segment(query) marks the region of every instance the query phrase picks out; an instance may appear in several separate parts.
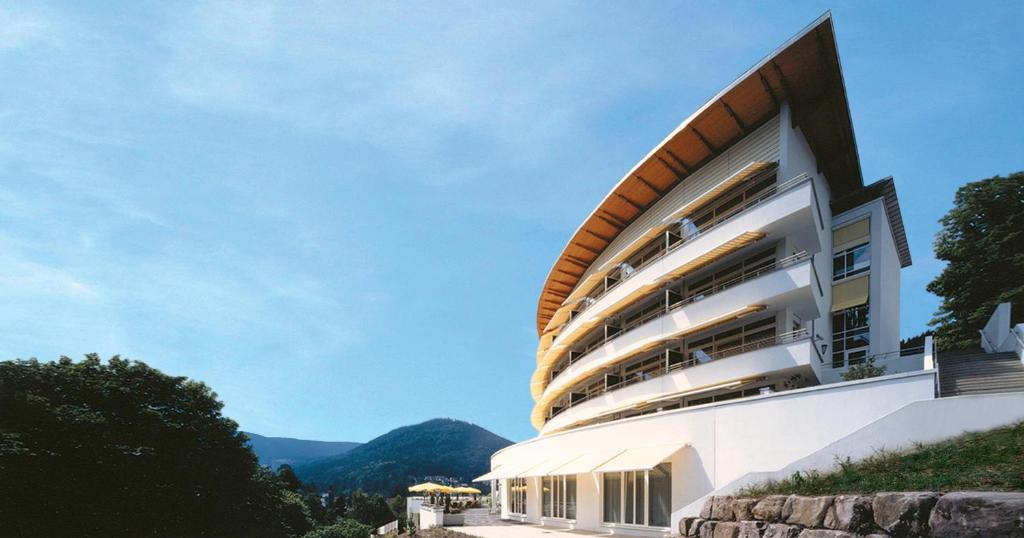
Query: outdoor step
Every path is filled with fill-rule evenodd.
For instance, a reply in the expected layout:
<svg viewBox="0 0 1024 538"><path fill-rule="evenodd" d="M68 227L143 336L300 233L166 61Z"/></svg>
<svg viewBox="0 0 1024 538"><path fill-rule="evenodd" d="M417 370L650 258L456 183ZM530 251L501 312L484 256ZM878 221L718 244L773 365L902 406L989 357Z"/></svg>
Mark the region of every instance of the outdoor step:
<svg viewBox="0 0 1024 538"><path fill-rule="evenodd" d="M1024 391L1024 366L1015 353L985 353L980 350L964 350L956 352L943 352L938 356L939 380L939 391L941 396L949 396Z"/></svg>

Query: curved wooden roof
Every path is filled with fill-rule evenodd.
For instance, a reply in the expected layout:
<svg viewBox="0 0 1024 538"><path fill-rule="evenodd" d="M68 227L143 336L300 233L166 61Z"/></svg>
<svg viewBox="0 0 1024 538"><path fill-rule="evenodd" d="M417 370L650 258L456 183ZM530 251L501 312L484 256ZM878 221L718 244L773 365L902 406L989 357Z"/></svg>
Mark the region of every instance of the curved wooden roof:
<svg viewBox="0 0 1024 538"><path fill-rule="evenodd" d="M789 102L795 126L799 126L818 160L819 167L828 179L837 197L862 186L861 172L830 13L826 13L702 106L626 174L575 232L549 272L539 299L537 315L537 331L541 334L554 313L571 293L589 267L622 230L693 172L734 144L761 124L777 115L782 102Z"/></svg>

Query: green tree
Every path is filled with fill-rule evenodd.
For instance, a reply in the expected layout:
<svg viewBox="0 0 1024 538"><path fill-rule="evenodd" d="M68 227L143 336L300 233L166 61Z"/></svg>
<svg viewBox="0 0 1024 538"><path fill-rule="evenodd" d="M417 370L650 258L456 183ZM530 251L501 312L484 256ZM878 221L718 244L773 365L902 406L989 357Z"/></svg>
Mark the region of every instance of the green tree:
<svg viewBox="0 0 1024 538"><path fill-rule="evenodd" d="M288 536L301 536L308 532L314 528L314 522L306 499L302 494L286 489L280 491L283 504L282 515L282 522L286 528Z"/></svg>
<svg viewBox="0 0 1024 538"><path fill-rule="evenodd" d="M376 528L392 521L396 519L384 498L380 494L367 495L360 490L356 490L348 499L349 505L345 516Z"/></svg>
<svg viewBox="0 0 1024 538"><path fill-rule="evenodd" d="M394 517L398 522L399 528L399 532L403 532L405 530L407 522L406 505L406 498L400 495L396 495L386 501Z"/></svg>
<svg viewBox="0 0 1024 538"><path fill-rule="evenodd" d="M1016 172L1007 177L998 176L966 184L956 191L954 207L940 221L943 227L935 241L935 256L948 263L941 273L926 288L943 300L930 325L936 327L936 343L942 350L978 346L980 331L999 302L1014 303L1013 323L1024 322L1024 172Z"/></svg>
<svg viewBox="0 0 1024 538"><path fill-rule="evenodd" d="M169 376L140 362L111 358L105 365L95 353L76 363L64 356L58 362L42 363L34 359L0 362L0 495L0 518L5 536L219 536L281 537L290 534L284 524L280 481L270 470L260 466L235 423L221 414L223 405L205 384L180 377Z"/></svg>
<svg viewBox="0 0 1024 538"><path fill-rule="evenodd" d="M321 527L304 535L303 538L367 538L375 528L352 519L342 518L332 525Z"/></svg>
<svg viewBox="0 0 1024 538"><path fill-rule="evenodd" d="M295 473L293 468L287 464L282 464L278 469L277 474L283 485L287 489L293 491L297 491L301 490L303 485Z"/></svg>

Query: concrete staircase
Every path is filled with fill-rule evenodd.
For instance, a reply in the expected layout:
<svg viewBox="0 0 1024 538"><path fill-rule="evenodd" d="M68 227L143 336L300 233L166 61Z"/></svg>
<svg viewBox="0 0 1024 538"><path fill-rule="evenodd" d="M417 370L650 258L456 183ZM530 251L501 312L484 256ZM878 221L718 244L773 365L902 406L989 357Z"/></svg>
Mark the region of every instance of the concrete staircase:
<svg viewBox="0 0 1024 538"><path fill-rule="evenodd" d="M980 348L938 353L940 397L1019 391L1024 391L1024 365L1015 352L1001 353L987 353Z"/></svg>

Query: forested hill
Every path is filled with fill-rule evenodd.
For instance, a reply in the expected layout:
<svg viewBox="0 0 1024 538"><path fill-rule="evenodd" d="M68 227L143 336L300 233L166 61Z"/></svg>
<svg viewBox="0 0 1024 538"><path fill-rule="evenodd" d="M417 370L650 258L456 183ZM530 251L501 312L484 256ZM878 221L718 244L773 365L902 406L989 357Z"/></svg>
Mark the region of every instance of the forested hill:
<svg viewBox="0 0 1024 538"><path fill-rule="evenodd" d="M267 437L249 432L244 432L250 439L250 445L257 456L261 464L269 466L275 469L283 464L295 465L319 459L344 453L360 445L356 442L334 442L307 440L279 437Z"/></svg>
<svg viewBox="0 0 1024 538"><path fill-rule="evenodd" d="M297 466L295 470L302 481L324 487L332 487L341 492L360 490L369 493L378 493L388 496L406 492L406 488L426 476L448 476L467 482L489 470L491 454L513 443L477 425L457 420L441 418L393 430L346 453Z"/></svg>

